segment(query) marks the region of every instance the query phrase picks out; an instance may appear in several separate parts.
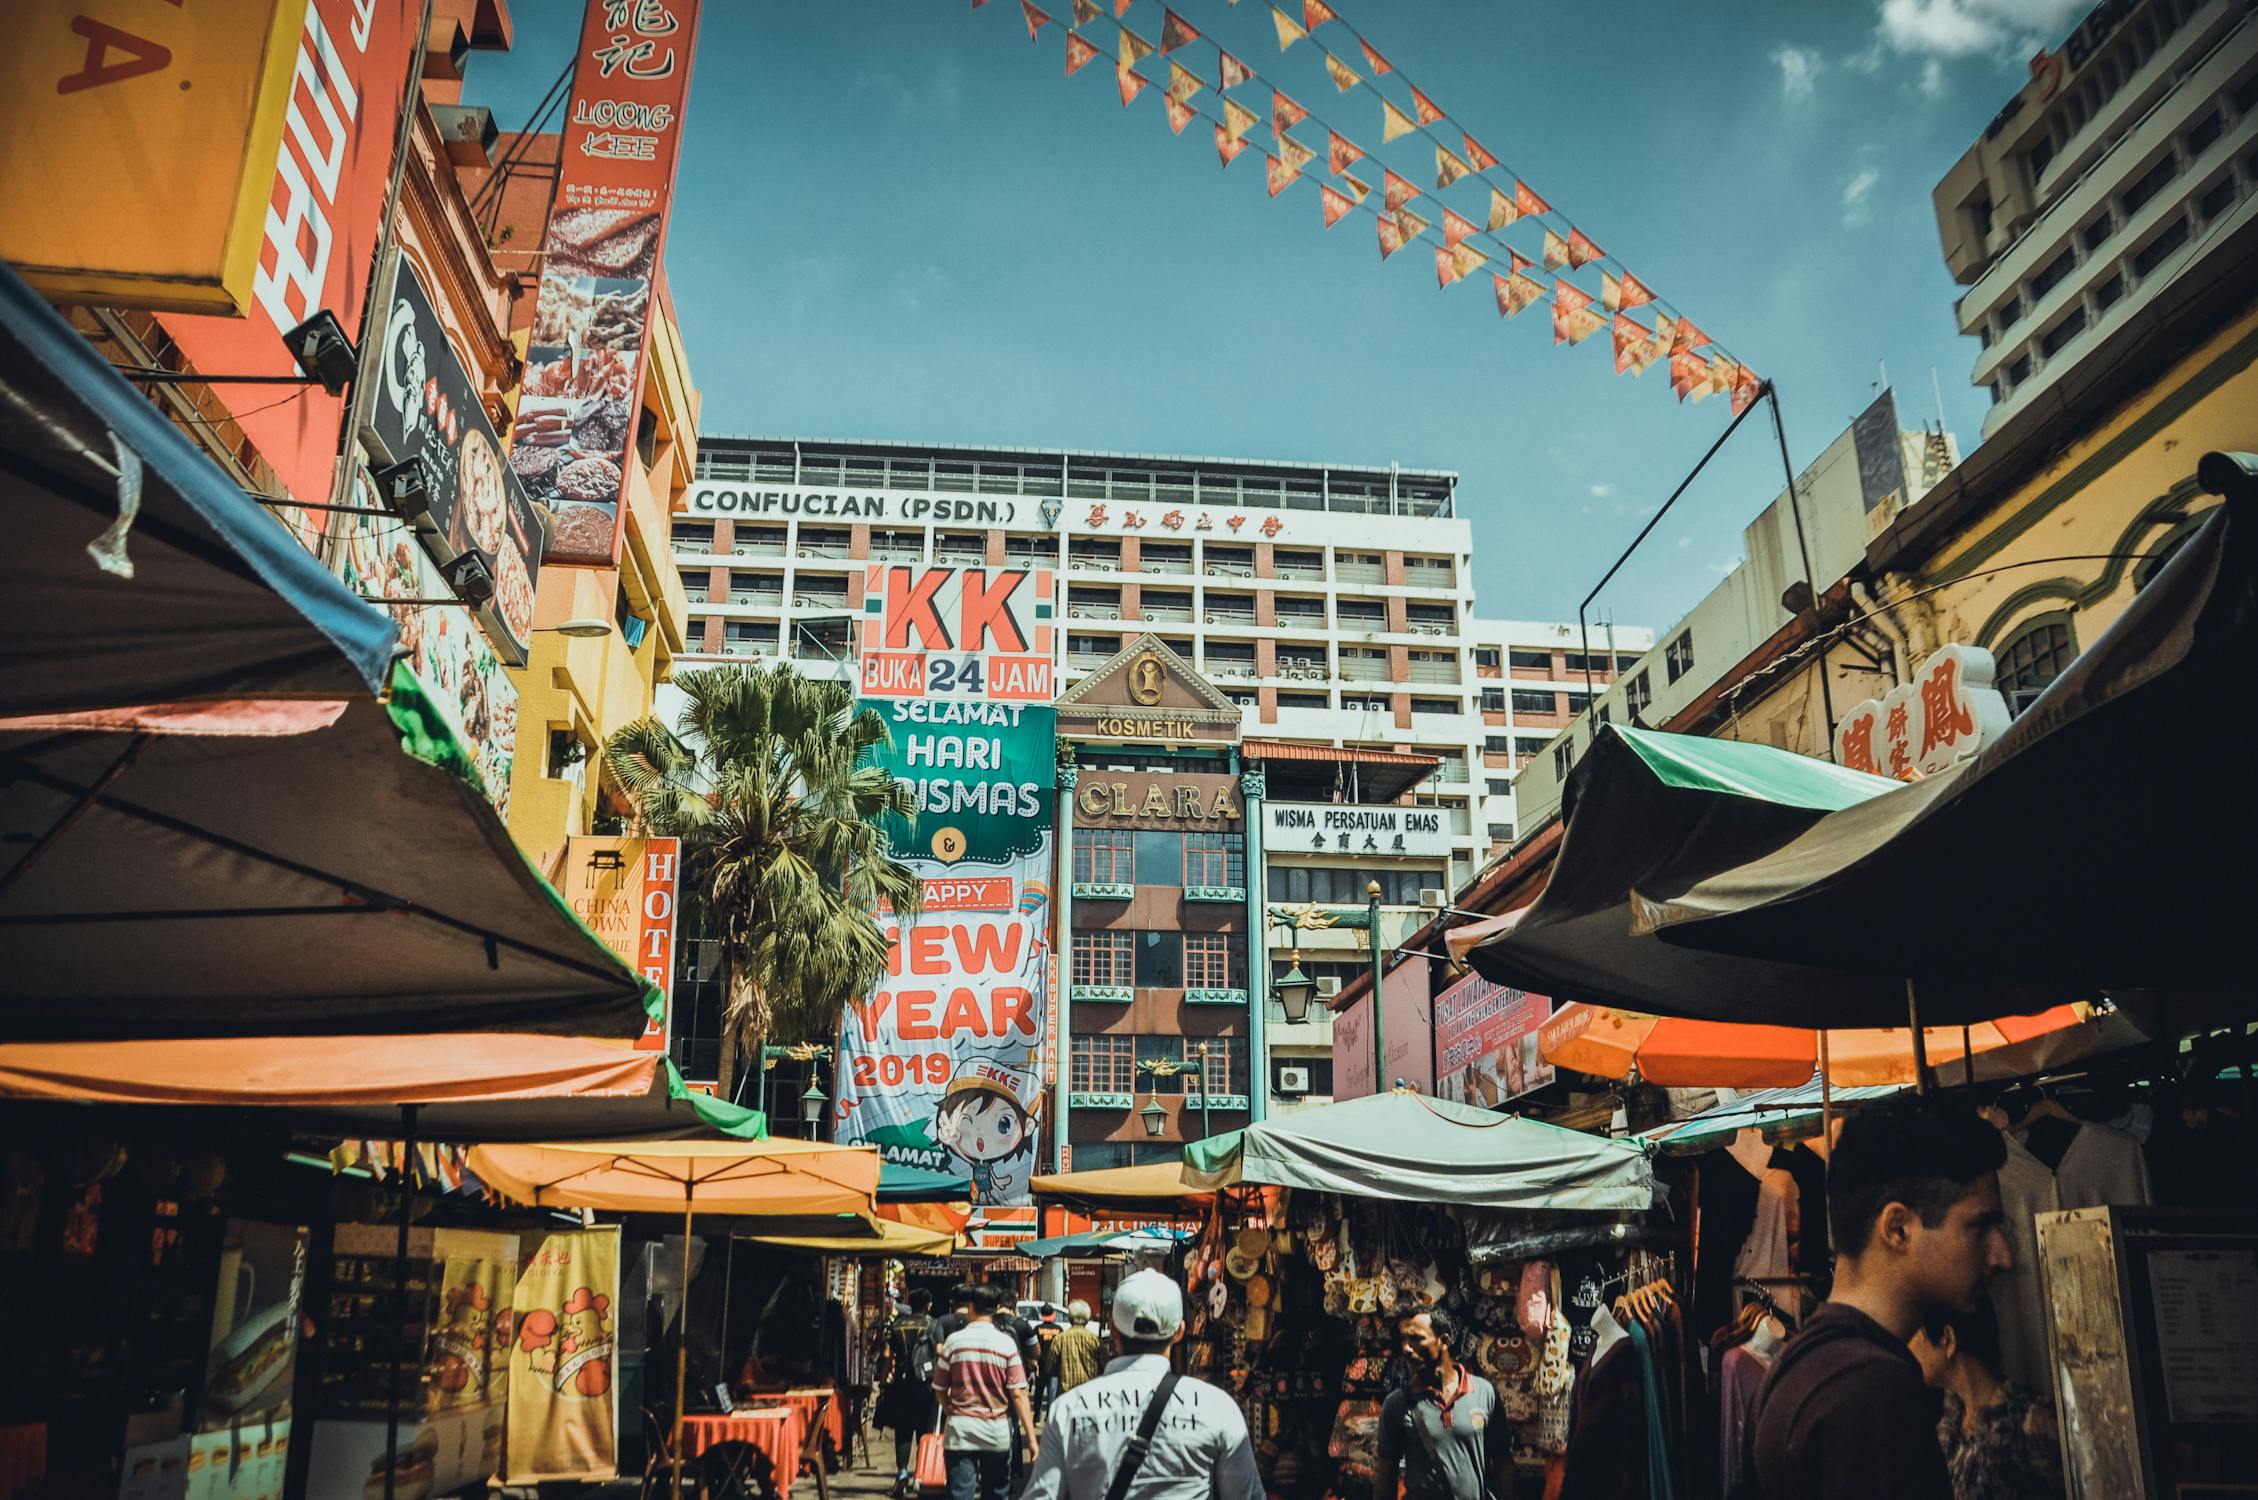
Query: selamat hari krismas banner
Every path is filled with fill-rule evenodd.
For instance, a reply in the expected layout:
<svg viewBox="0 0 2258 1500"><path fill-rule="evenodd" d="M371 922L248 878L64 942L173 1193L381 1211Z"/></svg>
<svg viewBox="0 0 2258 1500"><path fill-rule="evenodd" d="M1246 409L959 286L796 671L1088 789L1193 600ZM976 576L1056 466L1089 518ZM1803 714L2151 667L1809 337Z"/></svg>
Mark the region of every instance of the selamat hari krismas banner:
<svg viewBox="0 0 2258 1500"><path fill-rule="evenodd" d="M863 702L885 717L893 742L872 758L916 790L915 826L890 820L892 849L924 880L922 914L905 932L890 911L880 915L891 945L888 977L842 1022L833 1139L875 1146L888 1161L969 1176L982 1206L1024 1205L1034 1164L1043 1089L1051 961L1050 928L1056 719L1053 707L978 699L910 698Z"/></svg>

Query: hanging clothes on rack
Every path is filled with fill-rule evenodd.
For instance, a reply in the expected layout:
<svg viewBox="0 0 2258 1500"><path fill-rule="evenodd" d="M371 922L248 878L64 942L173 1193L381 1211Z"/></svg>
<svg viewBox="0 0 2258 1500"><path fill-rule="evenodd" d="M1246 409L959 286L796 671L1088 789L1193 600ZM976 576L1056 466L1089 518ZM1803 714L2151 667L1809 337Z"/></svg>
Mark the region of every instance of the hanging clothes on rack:
<svg viewBox="0 0 2258 1500"><path fill-rule="evenodd" d="M1571 1429L1558 1493L1562 1500L1634 1500L1658 1496L1673 1500L1684 1492L1679 1457L1684 1435L1676 1368L1683 1320L1667 1280L1645 1283L1595 1311L1591 1326L1598 1336L1584 1369L1575 1377L1571 1407Z"/></svg>
<svg viewBox="0 0 2258 1500"><path fill-rule="evenodd" d="M1745 1430L1775 1353L1788 1334L1782 1319L1771 1306L1768 1292L1744 1309L1744 1327L1726 1339L1718 1363L1719 1495L1731 1495L1743 1476Z"/></svg>
<svg viewBox="0 0 2258 1500"><path fill-rule="evenodd" d="M1994 1279L1989 1294L2000 1325L2003 1374L2010 1380L2050 1394L2055 1390L2047 1353L2046 1322L2037 1267L2036 1213L2111 1205L2147 1205L2153 1198L2146 1160L2136 1139L2124 1132L2076 1119L2052 1100L2043 1100L2026 1115L2021 1128L2006 1134L2007 1158L1999 1173L2000 1194L2015 1267Z"/></svg>

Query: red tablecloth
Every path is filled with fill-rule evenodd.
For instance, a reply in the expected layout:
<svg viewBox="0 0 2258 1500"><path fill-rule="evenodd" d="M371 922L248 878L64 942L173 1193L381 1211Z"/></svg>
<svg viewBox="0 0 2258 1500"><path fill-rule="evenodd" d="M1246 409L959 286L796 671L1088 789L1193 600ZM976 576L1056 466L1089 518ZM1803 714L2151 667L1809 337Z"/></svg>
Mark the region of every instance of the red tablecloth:
<svg viewBox="0 0 2258 1500"><path fill-rule="evenodd" d="M719 1444L736 1442L748 1444L769 1459L779 1492L788 1494L796 1474L807 1427L798 1412L789 1406L741 1410L728 1415L712 1414L686 1415L683 1420L683 1452L686 1459L695 1459Z"/></svg>
<svg viewBox="0 0 2258 1500"><path fill-rule="evenodd" d="M10 1500L20 1493L29 1491L45 1478L46 1446L47 1429L44 1423L0 1425L0 1500Z"/></svg>
<svg viewBox="0 0 2258 1500"><path fill-rule="evenodd" d="M845 1433L841 1399L833 1387L791 1388L783 1394L783 1399L799 1416L804 1425L815 1423L818 1404L827 1396L830 1400L821 1419L833 1453L844 1453Z"/></svg>

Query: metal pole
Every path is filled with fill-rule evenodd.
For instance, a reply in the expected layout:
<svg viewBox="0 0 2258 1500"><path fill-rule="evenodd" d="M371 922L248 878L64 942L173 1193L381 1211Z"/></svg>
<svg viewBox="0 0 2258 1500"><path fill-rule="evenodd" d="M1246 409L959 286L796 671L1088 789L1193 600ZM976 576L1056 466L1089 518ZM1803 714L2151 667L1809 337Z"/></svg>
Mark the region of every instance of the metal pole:
<svg viewBox="0 0 2258 1500"><path fill-rule="evenodd" d="M1384 953L1380 929L1380 904L1381 888L1377 880L1368 882L1368 934L1372 957L1370 1012L1374 1065L1373 1093L1377 1095L1387 1091L1382 1009L1382 991L1384 979Z"/></svg>
<svg viewBox="0 0 2258 1500"><path fill-rule="evenodd" d="M1816 617L1819 596L1800 510L1796 479L1785 441L1783 423L1774 382L1766 379L1761 390L1769 402L1784 473L1791 516L1794 525L1807 586L1811 592L1814 613ZM1831 744L1834 719L1825 644L1821 645L1816 666L1819 675L1826 732L1824 742Z"/></svg>
<svg viewBox="0 0 2258 1500"><path fill-rule="evenodd" d="M384 1500L394 1500L396 1492L399 1424L404 1374L404 1350L410 1226L413 1200L411 1174L416 1153L418 1105L401 1105L404 1151L399 1183L400 1197L395 1247L391 1337L391 1363L387 1401Z"/></svg>
<svg viewBox="0 0 2258 1500"><path fill-rule="evenodd" d="M1926 1055L1925 1038L1919 1014L1914 982L1909 976L1905 982L1915 1075L1915 1085L1917 1093L1925 1094L1931 1091L1932 1081Z"/></svg>
<svg viewBox="0 0 2258 1500"><path fill-rule="evenodd" d="M1589 606L1715 455L1754 407L1753 402L1734 418L1624 551L1579 606L1579 627L1586 666L1586 686L1588 697L1593 691L1590 664L1591 659L1587 615Z"/></svg>
<svg viewBox="0 0 2258 1500"><path fill-rule="evenodd" d="M672 1485L672 1500L680 1500L683 1462L683 1427L686 1393L687 1323L687 1302L691 1263L691 1242L694 1184L686 1174L684 1185L685 1201L680 1288L672 1449L673 1466Z"/></svg>

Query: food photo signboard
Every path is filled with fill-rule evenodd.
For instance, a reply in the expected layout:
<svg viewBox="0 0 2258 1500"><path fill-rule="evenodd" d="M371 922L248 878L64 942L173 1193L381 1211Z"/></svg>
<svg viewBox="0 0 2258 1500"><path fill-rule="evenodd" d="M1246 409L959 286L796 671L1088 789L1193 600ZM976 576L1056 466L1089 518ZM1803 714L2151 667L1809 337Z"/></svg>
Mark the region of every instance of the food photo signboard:
<svg viewBox="0 0 2258 1500"><path fill-rule="evenodd" d="M548 534L547 518L529 499L504 459L498 437L485 415L479 389L453 351L443 323L410 260L396 258L384 330L379 387L371 413L369 435L387 465L421 458L429 511L419 530L424 546L443 564L474 548L485 557L495 591L476 616L507 666L525 663L533 627L535 588Z"/></svg>
<svg viewBox="0 0 2258 1500"><path fill-rule="evenodd" d="M555 560L609 565L618 558L625 473L637 435L657 273L677 161L699 12L698 0L589 0L584 14L555 202L542 246L542 269L510 464L532 494L556 510L549 555Z"/></svg>

